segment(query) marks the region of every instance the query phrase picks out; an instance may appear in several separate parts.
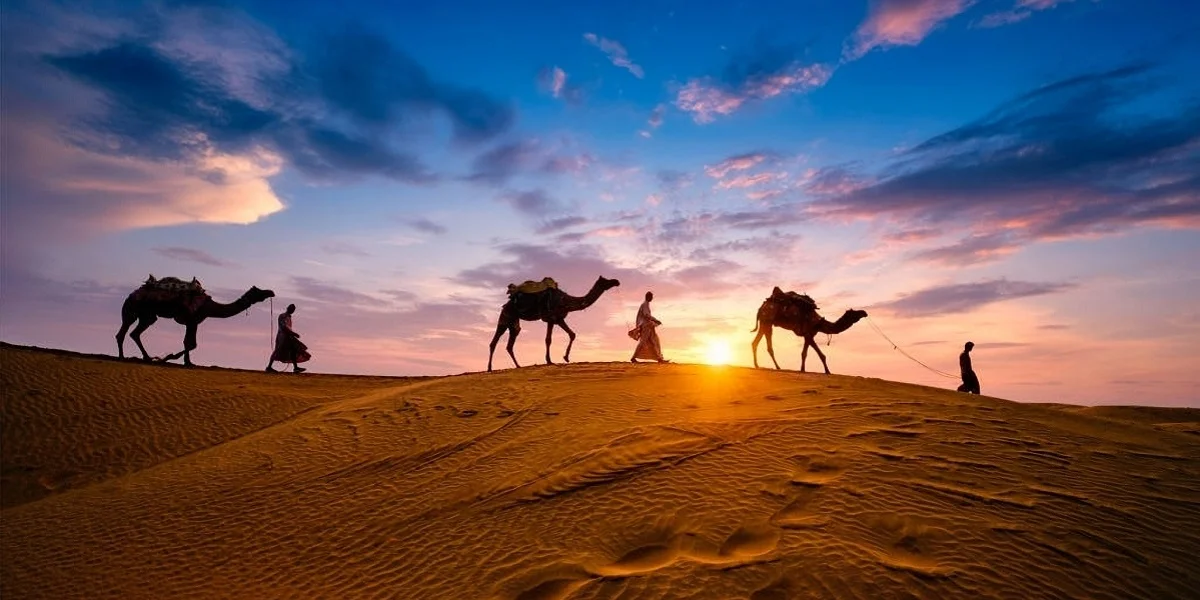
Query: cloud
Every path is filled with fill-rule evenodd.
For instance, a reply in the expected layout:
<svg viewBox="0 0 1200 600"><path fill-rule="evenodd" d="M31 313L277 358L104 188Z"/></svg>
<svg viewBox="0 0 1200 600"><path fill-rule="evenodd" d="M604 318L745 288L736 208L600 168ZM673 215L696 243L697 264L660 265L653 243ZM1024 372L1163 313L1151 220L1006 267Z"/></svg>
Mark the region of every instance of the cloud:
<svg viewBox="0 0 1200 600"><path fill-rule="evenodd" d="M588 43L600 49L606 54L613 65L627 70L636 77L641 79L645 76L642 67L632 62L625 47L620 43L616 41L600 37L593 33L586 33L582 36Z"/></svg>
<svg viewBox="0 0 1200 600"><path fill-rule="evenodd" d="M543 234L557 233L571 228L589 223L589 219L585 217L576 215L577 216L566 216L548 220L539 225L536 229L536 233Z"/></svg>
<svg viewBox="0 0 1200 600"><path fill-rule="evenodd" d="M520 213L532 217L545 217L565 210L565 206L555 199L551 197L542 189L509 192L502 195L501 200L507 203Z"/></svg>
<svg viewBox="0 0 1200 600"><path fill-rule="evenodd" d="M389 306L388 302L360 292L355 291L335 285L322 282L314 278L293 276L290 280L290 285L297 293L306 298L317 302L340 306L371 307L382 307Z"/></svg>
<svg viewBox="0 0 1200 600"><path fill-rule="evenodd" d="M224 5L169 4L115 14L74 12L49 4L30 4L6 12L2 59L6 199L4 208L6 228L80 235L105 230L193 223L252 223L283 208L269 181L289 166L314 180L330 182L376 175L415 185L437 181L401 134L438 115L447 120L456 142L464 145L497 136L514 122L514 109L480 91L437 80L383 37L360 29L345 29L300 46L290 45L242 12Z"/></svg>
<svg viewBox="0 0 1200 600"><path fill-rule="evenodd" d="M198 263L216 267L235 267L237 264L219 259L204 251L196 249L180 247L156 247L151 250L161 256L177 260Z"/></svg>
<svg viewBox="0 0 1200 600"><path fill-rule="evenodd" d="M1049 84L1015 98L976 121L934 137L909 150L877 182L847 194L815 200L811 205L814 215L871 218L888 216L916 227L942 227L951 222L970 229L973 236L957 247L926 254L923 258L978 257L1038 241L1111 233L1143 225L1200 229L1200 103L1176 100L1150 78L1152 71L1147 65L1136 65L1084 75ZM1175 105L1161 117L1139 117L1132 107L1154 100Z"/></svg>
<svg viewBox="0 0 1200 600"><path fill-rule="evenodd" d="M1065 4L1074 0L1017 0L1013 8L1008 10L995 12L985 16L979 21L978 26L987 28L1007 25L1025 20L1035 12L1049 9L1061 4Z"/></svg>
<svg viewBox="0 0 1200 600"><path fill-rule="evenodd" d="M592 155L585 152L570 153L547 145L536 139L524 139L498 145L475 158L472 163L471 172L465 179L471 182L489 185L501 185L513 178L525 174L558 175L572 173L581 173L593 165L596 161Z"/></svg>
<svg viewBox="0 0 1200 600"><path fill-rule="evenodd" d="M735 112L748 102L768 99L783 95L805 93L825 85L833 73L832 67L820 64L805 64L797 60L769 71L739 72L734 80L720 80L709 77L691 79L678 91L674 104L683 111L691 113L694 121L701 124L714 122L718 116L726 116Z"/></svg>
<svg viewBox="0 0 1200 600"><path fill-rule="evenodd" d="M965 266L994 261L1017 252L1020 248L1020 244L1013 242L1008 236L1001 234L986 234L966 237L954 244L921 251L912 255L911 259L953 266Z"/></svg>
<svg viewBox="0 0 1200 600"><path fill-rule="evenodd" d="M440 235L444 234L448 231L446 227L431 220L426 218L417 218L404 221L408 226L418 231L435 235Z"/></svg>
<svg viewBox="0 0 1200 600"><path fill-rule="evenodd" d="M357 245L351 243L339 241L325 243L321 245L321 249L328 254L358 257L368 257L372 255Z"/></svg>
<svg viewBox="0 0 1200 600"><path fill-rule="evenodd" d="M769 154L762 152L750 152L729 157L712 166L706 165L704 168L705 173L710 177L717 179L723 178L732 171L742 171L750 169L770 158Z"/></svg>
<svg viewBox="0 0 1200 600"><path fill-rule="evenodd" d="M843 60L856 60L876 48L917 45L939 25L963 12L973 4L975 0L871 0L866 20L858 27L844 49Z"/></svg>
<svg viewBox="0 0 1200 600"><path fill-rule="evenodd" d="M569 104L580 104L583 99L583 90L578 86L568 82L568 75L562 68L555 66L541 69L537 77L538 87L544 91L550 93L552 97L564 100Z"/></svg>
<svg viewBox="0 0 1200 600"><path fill-rule="evenodd" d="M1043 283L998 279L968 284L954 284L932 287L902 296L896 300L876 305L875 308L885 310L899 317L913 318L970 312L987 305L1003 301L1056 293L1072 289L1076 285L1069 283Z"/></svg>
<svg viewBox="0 0 1200 600"><path fill-rule="evenodd" d="M666 108L664 104L659 104L652 110L647 122L647 129L639 131L639 135L646 138L652 137L652 132L662 125Z"/></svg>

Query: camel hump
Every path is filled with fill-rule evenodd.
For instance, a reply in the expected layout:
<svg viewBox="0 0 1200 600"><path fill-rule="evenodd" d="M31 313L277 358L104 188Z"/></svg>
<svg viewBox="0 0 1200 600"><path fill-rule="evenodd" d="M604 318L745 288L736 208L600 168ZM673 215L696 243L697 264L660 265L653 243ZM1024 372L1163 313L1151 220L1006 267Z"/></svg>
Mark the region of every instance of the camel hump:
<svg viewBox="0 0 1200 600"><path fill-rule="evenodd" d="M772 291L772 296L768 299L785 303L789 305L798 307L802 309L815 311L818 310L817 304L810 296L792 291L784 292L777 285Z"/></svg>
<svg viewBox="0 0 1200 600"><path fill-rule="evenodd" d="M143 289L158 291L175 292L204 293L204 289L201 283L195 277L190 281L184 281L183 279L175 277L166 277L155 279L152 274L149 279L143 283Z"/></svg>
<svg viewBox="0 0 1200 600"><path fill-rule="evenodd" d="M511 296L519 293L526 294L533 294L543 292L550 289L558 289L557 283L551 277L545 277L540 281L527 280L520 285L512 284L508 284L507 293Z"/></svg>

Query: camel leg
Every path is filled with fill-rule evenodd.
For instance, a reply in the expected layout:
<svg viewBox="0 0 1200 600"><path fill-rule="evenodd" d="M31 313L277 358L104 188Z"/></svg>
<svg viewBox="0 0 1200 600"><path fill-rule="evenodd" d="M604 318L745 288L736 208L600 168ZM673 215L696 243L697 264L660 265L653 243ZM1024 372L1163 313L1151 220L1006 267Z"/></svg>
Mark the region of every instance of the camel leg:
<svg viewBox="0 0 1200 600"><path fill-rule="evenodd" d="M192 324L187 326L185 334L184 361L184 366L194 366L190 358L190 351L197 349L197 338L198 324Z"/></svg>
<svg viewBox="0 0 1200 600"><path fill-rule="evenodd" d="M521 368L514 353L514 347L517 337L520 332L520 323L518 321L509 328L509 335L506 349L516 367Z"/></svg>
<svg viewBox="0 0 1200 600"><path fill-rule="evenodd" d="M120 359L124 359L123 348L125 337L131 325L137 320L136 317L128 318L124 315L122 317L122 323L120 328L115 337L118 345L118 356Z"/></svg>
<svg viewBox="0 0 1200 600"><path fill-rule="evenodd" d="M570 363L570 358L569 358L572 345L576 338L575 332L566 324L565 319L560 319L555 323L560 327L568 334L569 340L564 357L564 361Z"/></svg>
<svg viewBox="0 0 1200 600"><path fill-rule="evenodd" d="M767 345L767 350L777 370L781 370L781 368L778 364L773 349L773 336L772 327L768 327L765 333L765 337Z"/></svg>
<svg viewBox="0 0 1200 600"><path fill-rule="evenodd" d="M763 330L760 328L757 333L752 343L752 349L754 369L759 367L757 360L757 349L761 339L763 338L764 334Z"/></svg>
<svg viewBox="0 0 1200 600"><path fill-rule="evenodd" d="M546 352L545 356L546 364L553 364L550 354L550 350L552 339L552 333L555 326L555 322L547 322L547 331L545 340L546 348Z"/></svg>
<svg viewBox="0 0 1200 600"><path fill-rule="evenodd" d="M827 365L826 357L820 349L819 344L814 341L812 344L813 349L815 350L822 363L824 367L825 374L831 374L829 369Z"/></svg>
<svg viewBox="0 0 1200 600"><path fill-rule="evenodd" d="M488 372L491 372L493 369L492 365L494 352L496 346L499 340L505 331L509 329L508 324L501 320L498 324L493 338L490 343L489 348Z"/></svg>
<svg viewBox="0 0 1200 600"><path fill-rule="evenodd" d="M804 344L802 350L802 363L800 372L806 372L806 360L808 349L810 344L810 340L807 336L804 339Z"/></svg>
<svg viewBox="0 0 1200 600"><path fill-rule="evenodd" d="M130 334L130 338L134 341L141 353L144 361L149 361L150 357L141 340L141 334L156 322L158 318L156 315L149 315L147 316L139 317L136 325Z"/></svg>

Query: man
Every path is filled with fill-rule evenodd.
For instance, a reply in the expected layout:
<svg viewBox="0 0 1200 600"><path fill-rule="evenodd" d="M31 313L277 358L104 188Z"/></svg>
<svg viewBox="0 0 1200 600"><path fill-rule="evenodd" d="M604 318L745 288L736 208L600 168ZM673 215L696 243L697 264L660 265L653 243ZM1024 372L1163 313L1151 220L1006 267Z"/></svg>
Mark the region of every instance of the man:
<svg viewBox="0 0 1200 600"><path fill-rule="evenodd" d="M277 372L273 365L276 361L292 364L294 373L302 373L307 370L299 366L299 363L309 361L311 357L306 345L300 341L300 334L294 331L292 316L296 310L295 304L289 304L285 312L278 317L278 330L276 335L275 346L268 365L265 370L269 372Z"/></svg>
<svg viewBox="0 0 1200 600"><path fill-rule="evenodd" d="M981 393L979 380L976 374L973 370L970 356L970 352L974 346L973 342L967 341L964 349L959 358L961 375L963 382L957 389L957 391L977 394Z"/></svg>
<svg viewBox="0 0 1200 600"><path fill-rule="evenodd" d="M638 343L630 362L637 363L638 359L655 360L661 363L670 362L663 357L656 329L662 323L651 315L650 304L654 297L652 292L648 291L645 296L645 301L639 308L636 321L636 328L639 332Z"/></svg>

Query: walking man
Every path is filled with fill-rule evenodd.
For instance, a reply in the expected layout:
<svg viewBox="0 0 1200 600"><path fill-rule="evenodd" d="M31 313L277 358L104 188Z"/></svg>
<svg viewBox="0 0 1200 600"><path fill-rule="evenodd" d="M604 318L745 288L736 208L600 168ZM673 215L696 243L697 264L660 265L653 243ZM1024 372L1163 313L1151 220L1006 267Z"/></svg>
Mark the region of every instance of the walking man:
<svg viewBox="0 0 1200 600"><path fill-rule="evenodd" d="M973 342L968 341L965 345L964 350L960 355L959 359L961 375L963 383L957 389L957 391L977 394L981 393L979 380L972 367L970 353L974 346Z"/></svg>

